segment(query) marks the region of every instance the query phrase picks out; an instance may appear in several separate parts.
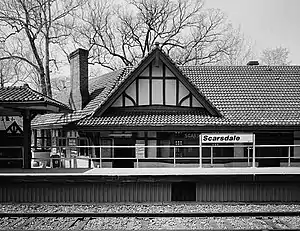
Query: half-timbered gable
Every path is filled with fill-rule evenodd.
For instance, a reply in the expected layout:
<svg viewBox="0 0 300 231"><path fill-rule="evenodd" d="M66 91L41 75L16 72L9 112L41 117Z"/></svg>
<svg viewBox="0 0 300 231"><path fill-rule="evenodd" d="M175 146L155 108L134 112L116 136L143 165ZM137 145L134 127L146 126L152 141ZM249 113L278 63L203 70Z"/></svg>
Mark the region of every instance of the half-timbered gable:
<svg viewBox="0 0 300 231"><path fill-rule="evenodd" d="M172 73L165 63L159 60L159 62L152 61L134 81L125 90L117 99L112 105L111 107L139 107L156 106L179 107L194 107L192 108L204 107L197 99L189 89L184 85L180 79Z"/></svg>
<svg viewBox="0 0 300 231"><path fill-rule="evenodd" d="M108 109L112 110L121 109L130 109L141 110L146 109L163 110L186 109L198 109L212 116L220 116L220 114L216 108L206 99L196 87L181 71L159 47L157 47L146 57L141 61L139 65L130 72L124 79L112 92L96 111L92 116L100 116Z"/></svg>

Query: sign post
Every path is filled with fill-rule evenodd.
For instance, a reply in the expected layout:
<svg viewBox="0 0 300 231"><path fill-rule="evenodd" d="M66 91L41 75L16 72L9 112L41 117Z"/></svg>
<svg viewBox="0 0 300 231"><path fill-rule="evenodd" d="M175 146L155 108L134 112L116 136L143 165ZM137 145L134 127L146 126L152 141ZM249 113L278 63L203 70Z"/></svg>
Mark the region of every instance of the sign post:
<svg viewBox="0 0 300 231"><path fill-rule="evenodd" d="M202 168L202 136L200 133L199 140L199 146L200 144L199 149L199 167Z"/></svg>
<svg viewBox="0 0 300 231"><path fill-rule="evenodd" d="M253 134L253 161L252 159L253 163L252 161L252 167L255 168L256 166L256 164L255 155L256 157L255 153L256 155L255 150L255 134Z"/></svg>

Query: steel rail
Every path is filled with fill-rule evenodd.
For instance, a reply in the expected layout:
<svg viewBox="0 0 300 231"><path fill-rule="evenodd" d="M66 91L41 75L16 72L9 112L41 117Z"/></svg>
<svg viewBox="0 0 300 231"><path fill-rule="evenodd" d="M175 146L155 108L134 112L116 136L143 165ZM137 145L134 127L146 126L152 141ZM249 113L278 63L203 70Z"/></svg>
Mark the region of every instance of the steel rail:
<svg viewBox="0 0 300 231"><path fill-rule="evenodd" d="M300 216L300 211L295 211L293 212L223 212L199 213L195 212L191 213L187 212L179 213L133 213L135 212L129 213L124 212L118 213L102 213L94 212L96 213L88 212L75 212L69 213L65 212L47 213L48 212L42 213L35 212L13 213L0 213L0 218L7 217L280 217L285 216L289 217L294 216Z"/></svg>

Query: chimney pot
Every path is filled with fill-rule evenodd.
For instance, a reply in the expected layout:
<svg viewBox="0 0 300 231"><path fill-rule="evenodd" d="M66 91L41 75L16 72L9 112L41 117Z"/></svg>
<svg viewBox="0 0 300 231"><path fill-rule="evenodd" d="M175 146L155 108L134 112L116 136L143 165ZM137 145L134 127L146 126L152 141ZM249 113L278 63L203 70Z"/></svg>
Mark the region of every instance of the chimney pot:
<svg viewBox="0 0 300 231"><path fill-rule="evenodd" d="M255 66L259 65L259 62L255 60L252 60L248 62L247 65L250 66Z"/></svg>

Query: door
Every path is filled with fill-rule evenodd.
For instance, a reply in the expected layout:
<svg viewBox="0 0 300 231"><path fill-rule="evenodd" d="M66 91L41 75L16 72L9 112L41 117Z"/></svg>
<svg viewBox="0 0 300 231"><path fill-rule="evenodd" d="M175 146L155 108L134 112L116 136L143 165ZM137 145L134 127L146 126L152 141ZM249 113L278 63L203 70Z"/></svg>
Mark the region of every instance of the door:
<svg viewBox="0 0 300 231"><path fill-rule="evenodd" d="M114 157L117 159L114 159L113 164L113 168L134 168L134 164L135 160L133 159L119 159L119 160L116 158L134 158L135 156L135 148L118 148L116 147L114 150ZM134 141L130 138L119 138L114 140L115 146L135 146L134 145Z"/></svg>

